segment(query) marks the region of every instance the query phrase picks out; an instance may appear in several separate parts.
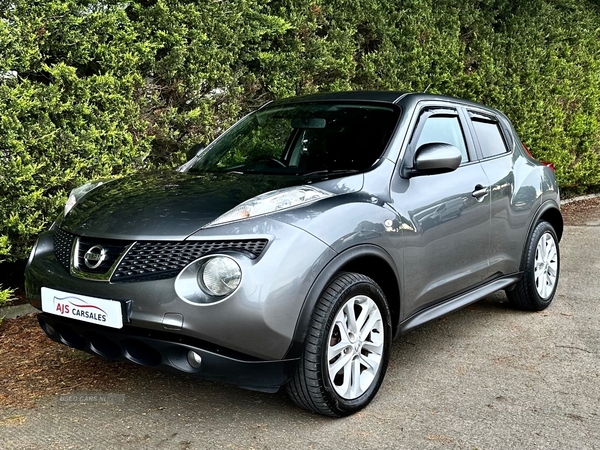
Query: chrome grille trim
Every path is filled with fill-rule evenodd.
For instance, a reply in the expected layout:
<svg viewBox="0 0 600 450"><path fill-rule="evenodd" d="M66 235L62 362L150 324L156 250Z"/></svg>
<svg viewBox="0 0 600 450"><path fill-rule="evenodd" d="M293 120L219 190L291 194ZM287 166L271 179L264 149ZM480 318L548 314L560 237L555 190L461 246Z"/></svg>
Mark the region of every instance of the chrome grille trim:
<svg viewBox="0 0 600 450"><path fill-rule="evenodd" d="M90 280L109 282L113 274L123 258L135 243L131 243L125 246L124 250L116 257L108 268L103 268L104 271L92 270L88 269L82 270L80 262L83 260L83 250L80 250L80 238L75 238L75 242L72 253L70 269L71 275Z"/></svg>

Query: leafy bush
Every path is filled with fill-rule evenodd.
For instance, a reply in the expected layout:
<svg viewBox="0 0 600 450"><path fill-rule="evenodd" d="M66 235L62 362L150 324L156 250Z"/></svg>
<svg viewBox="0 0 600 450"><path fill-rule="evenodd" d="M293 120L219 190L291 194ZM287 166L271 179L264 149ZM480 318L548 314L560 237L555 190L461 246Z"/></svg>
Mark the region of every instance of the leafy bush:
<svg viewBox="0 0 600 450"><path fill-rule="evenodd" d="M2 287L0 284L0 307L5 306L9 304L13 298L13 294L14 290L12 289L2 289Z"/></svg>
<svg viewBox="0 0 600 450"><path fill-rule="evenodd" d="M13 298L12 293L13 295L14 289L3 289L0 283L0 307L4 306L10 303ZM8 255L10 248L7 242L8 240L6 236L0 236L0 263L2 263L2 257Z"/></svg>
<svg viewBox="0 0 600 450"><path fill-rule="evenodd" d="M600 184L600 7L590 0L537 0L514 2L507 0L412 0L400 3L381 0L330 1L314 0L240 0L195 2L186 0L48 0L40 3L27 0L0 0L0 249L8 260L24 259L37 234L57 216L69 190L87 180L122 176L134 171L181 164L185 149L193 143L208 143L244 113L274 98L327 90L356 89L390 89L442 93L480 101L503 110L513 120L521 136L538 158L555 162L561 187L581 191Z"/></svg>

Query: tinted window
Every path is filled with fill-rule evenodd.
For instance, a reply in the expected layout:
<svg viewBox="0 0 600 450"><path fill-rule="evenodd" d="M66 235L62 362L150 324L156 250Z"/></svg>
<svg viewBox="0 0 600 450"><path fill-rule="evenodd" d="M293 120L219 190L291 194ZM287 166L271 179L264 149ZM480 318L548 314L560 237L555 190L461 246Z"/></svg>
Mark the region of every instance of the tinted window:
<svg viewBox="0 0 600 450"><path fill-rule="evenodd" d="M462 162L468 161L468 156L464 137L458 117L440 116L432 116L427 119L419 137L416 148L428 143L443 143L450 144L458 148L462 155Z"/></svg>
<svg viewBox="0 0 600 450"><path fill-rule="evenodd" d="M484 158L485 158L494 156L509 152L507 148L499 127L496 123L473 120L473 124Z"/></svg>

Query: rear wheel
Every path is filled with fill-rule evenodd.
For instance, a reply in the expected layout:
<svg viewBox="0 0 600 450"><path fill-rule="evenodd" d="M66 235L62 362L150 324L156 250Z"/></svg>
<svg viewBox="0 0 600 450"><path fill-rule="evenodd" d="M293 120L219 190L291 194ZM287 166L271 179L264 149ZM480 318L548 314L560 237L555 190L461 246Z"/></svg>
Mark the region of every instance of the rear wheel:
<svg viewBox="0 0 600 450"><path fill-rule="evenodd" d="M331 416L342 416L351 414L365 407L376 395L386 372L391 344L391 321L389 309L383 292L373 280L363 275L354 273L340 273L331 282L322 294L315 308L302 355L296 373L286 387L288 394L296 404L311 411Z"/></svg>
<svg viewBox="0 0 600 450"><path fill-rule="evenodd" d="M557 236L553 227L547 221L541 221L535 227L525 248L524 261L524 273L522 278L512 290L507 292L508 300L517 308L533 311L539 311L548 307L554 298L558 283L560 268L560 256Z"/></svg>

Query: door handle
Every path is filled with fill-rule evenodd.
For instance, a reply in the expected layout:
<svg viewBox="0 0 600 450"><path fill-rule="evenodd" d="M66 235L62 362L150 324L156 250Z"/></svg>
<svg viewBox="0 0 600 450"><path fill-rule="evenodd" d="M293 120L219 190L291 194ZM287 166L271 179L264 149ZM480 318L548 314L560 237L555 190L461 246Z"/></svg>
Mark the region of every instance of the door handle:
<svg viewBox="0 0 600 450"><path fill-rule="evenodd" d="M471 195L479 201L481 201L489 192L489 187L485 187L480 184L477 184L474 190Z"/></svg>

